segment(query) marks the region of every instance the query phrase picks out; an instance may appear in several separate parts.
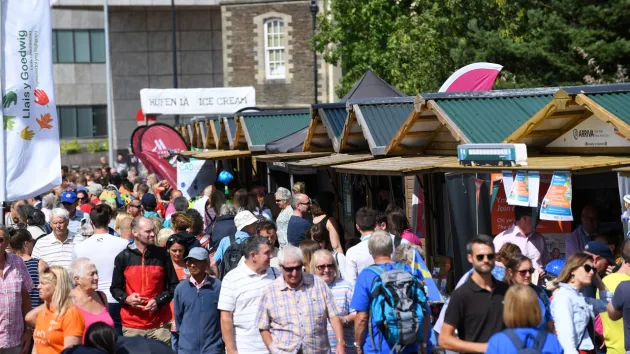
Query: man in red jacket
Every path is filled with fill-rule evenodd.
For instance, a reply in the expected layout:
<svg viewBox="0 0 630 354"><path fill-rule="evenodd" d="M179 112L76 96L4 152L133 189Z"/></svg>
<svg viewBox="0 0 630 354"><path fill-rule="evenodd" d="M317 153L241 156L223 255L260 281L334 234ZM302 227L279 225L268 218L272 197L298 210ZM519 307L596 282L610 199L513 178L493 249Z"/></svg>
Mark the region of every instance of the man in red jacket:
<svg viewBox="0 0 630 354"><path fill-rule="evenodd" d="M156 237L152 220L144 217L140 216L133 219L131 227L134 243L120 253L115 259L115 265L112 279L111 292L114 298L122 304L121 315L124 336L141 336L162 341L170 345L170 327L167 323L172 319L172 315L169 304L173 297L174 291L178 283L178 279L166 249L158 247L154 245Z"/></svg>

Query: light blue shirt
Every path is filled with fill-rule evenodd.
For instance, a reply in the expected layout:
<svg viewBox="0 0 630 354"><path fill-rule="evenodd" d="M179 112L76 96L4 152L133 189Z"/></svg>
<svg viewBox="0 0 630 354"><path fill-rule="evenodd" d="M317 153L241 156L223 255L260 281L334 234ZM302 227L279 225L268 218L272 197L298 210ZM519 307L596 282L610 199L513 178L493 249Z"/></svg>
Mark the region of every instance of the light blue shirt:
<svg viewBox="0 0 630 354"><path fill-rule="evenodd" d="M595 349L592 338L588 332L588 325L598 313L605 312L607 304L612 297L612 293L608 291L600 291L600 298L604 300L589 299L585 298L576 288L564 283L560 283L559 288L554 294L550 309L554 321L558 339L566 354L578 354L578 350L584 350L586 351Z"/></svg>
<svg viewBox="0 0 630 354"><path fill-rule="evenodd" d="M78 234L80 234L81 224L81 222L85 219L89 224L89 214L84 212L77 208L75 212L74 216L70 217L68 226L68 230L73 233Z"/></svg>
<svg viewBox="0 0 630 354"><path fill-rule="evenodd" d="M226 235L220 242L218 248L213 257L216 263L222 261L224 253L230 245L230 237ZM246 239L251 236L246 232L241 230L235 233L235 240L237 244L241 243Z"/></svg>

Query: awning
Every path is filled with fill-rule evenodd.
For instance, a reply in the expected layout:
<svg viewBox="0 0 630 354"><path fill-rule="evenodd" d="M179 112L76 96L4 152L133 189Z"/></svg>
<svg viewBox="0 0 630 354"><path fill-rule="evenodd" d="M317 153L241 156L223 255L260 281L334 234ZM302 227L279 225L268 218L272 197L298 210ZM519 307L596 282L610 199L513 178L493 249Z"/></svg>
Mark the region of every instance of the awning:
<svg viewBox="0 0 630 354"><path fill-rule="evenodd" d="M328 156L332 154L331 152L293 152L295 153L290 153L268 154L264 155L256 156L256 160L262 162L281 162L307 159Z"/></svg>
<svg viewBox="0 0 630 354"><path fill-rule="evenodd" d="M252 155L251 151L235 150L211 150L213 151L202 152L198 152L189 156L193 158L205 160L219 160L232 159L244 157L248 157Z"/></svg>
<svg viewBox="0 0 630 354"><path fill-rule="evenodd" d="M496 172L504 170L548 171L546 172L561 171L569 171L573 174L585 174L605 172L611 172L617 167L630 166L630 157L608 156L539 156L535 157L528 157L528 166L463 166L456 162L451 163L439 166L435 168L435 172L486 173Z"/></svg>
<svg viewBox="0 0 630 354"><path fill-rule="evenodd" d="M199 153L199 151L181 151L177 153L177 155L189 157L195 154Z"/></svg>
<svg viewBox="0 0 630 354"><path fill-rule="evenodd" d="M293 162L287 163L291 169L309 168L326 167L340 164L370 160L374 157L370 154L334 154L332 155L323 157L315 158Z"/></svg>
<svg viewBox="0 0 630 354"><path fill-rule="evenodd" d="M623 168L617 168L613 170L621 175L626 177L630 177L630 167L621 167Z"/></svg>
<svg viewBox="0 0 630 354"><path fill-rule="evenodd" d="M438 166L459 161L454 157L429 156L416 156L412 157L398 157L382 159L332 166L338 172L351 174L372 175L404 175L419 174L430 171Z"/></svg>

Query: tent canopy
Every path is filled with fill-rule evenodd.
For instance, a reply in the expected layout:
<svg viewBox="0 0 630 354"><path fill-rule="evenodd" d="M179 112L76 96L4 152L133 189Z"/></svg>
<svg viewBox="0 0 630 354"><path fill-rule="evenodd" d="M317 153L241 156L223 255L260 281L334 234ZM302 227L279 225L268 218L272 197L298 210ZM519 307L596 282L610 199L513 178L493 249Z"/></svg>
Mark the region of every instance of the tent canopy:
<svg viewBox="0 0 630 354"><path fill-rule="evenodd" d="M308 132L308 127L307 127L296 132L284 137L266 144L265 149L267 154L275 154L291 152L301 152L303 148L304 141Z"/></svg>

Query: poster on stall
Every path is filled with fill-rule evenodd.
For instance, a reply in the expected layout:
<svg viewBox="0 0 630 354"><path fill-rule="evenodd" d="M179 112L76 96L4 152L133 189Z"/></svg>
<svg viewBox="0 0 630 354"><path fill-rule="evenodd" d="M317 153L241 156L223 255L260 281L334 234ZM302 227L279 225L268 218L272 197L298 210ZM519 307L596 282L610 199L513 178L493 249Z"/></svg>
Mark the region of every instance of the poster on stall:
<svg viewBox="0 0 630 354"><path fill-rule="evenodd" d="M504 189L504 193L507 197L509 195L512 189L513 183L513 175L512 171L502 171L502 181Z"/></svg>
<svg viewBox="0 0 630 354"><path fill-rule="evenodd" d="M502 186L498 186L497 190L495 200L491 208L491 220L492 234L496 235L512 226L514 222L514 206L508 205L505 190ZM540 220L537 225L536 231L546 236L548 234L563 234L571 232L571 221L556 221ZM551 175L544 174L540 176L540 184L538 194L538 202L541 202L551 182ZM502 183L502 174L498 173L492 175L491 179L500 180L494 184Z"/></svg>
<svg viewBox="0 0 630 354"><path fill-rule="evenodd" d="M540 176L539 172L535 171L528 171L528 180L529 202L529 207L538 207L538 201L540 181Z"/></svg>
<svg viewBox="0 0 630 354"><path fill-rule="evenodd" d="M190 199L200 195L204 188L214 183L216 179L216 169L213 161L209 160L196 160L188 162L177 162L177 186L185 198Z"/></svg>
<svg viewBox="0 0 630 354"><path fill-rule="evenodd" d="M540 220L571 221L573 220L571 208L572 195L571 172L554 172L551 182L551 184L542 202L540 214Z"/></svg>
<svg viewBox="0 0 630 354"><path fill-rule="evenodd" d="M528 176L526 172L518 170L513 182L512 188L508 195L507 202L509 205L522 206L529 206L529 191Z"/></svg>

